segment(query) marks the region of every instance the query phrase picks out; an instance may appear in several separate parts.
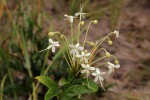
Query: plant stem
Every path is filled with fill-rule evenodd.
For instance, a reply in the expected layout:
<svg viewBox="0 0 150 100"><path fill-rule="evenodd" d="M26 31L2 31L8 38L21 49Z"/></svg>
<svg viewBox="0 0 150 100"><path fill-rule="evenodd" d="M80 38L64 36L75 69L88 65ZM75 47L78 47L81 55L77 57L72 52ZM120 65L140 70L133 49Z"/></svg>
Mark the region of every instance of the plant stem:
<svg viewBox="0 0 150 100"><path fill-rule="evenodd" d="M72 40L72 45L73 43L73 39L74 41L73 34L73 24L71 22L71 28Z"/></svg>
<svg viewBox="0 0 150 100"><path fill-rule="evenodd" d="M85 42L87 38L87 33L88 35L89 28L92 22L93 21L91 21L88 26L85 37L83 47L85 46Z"/></svg>

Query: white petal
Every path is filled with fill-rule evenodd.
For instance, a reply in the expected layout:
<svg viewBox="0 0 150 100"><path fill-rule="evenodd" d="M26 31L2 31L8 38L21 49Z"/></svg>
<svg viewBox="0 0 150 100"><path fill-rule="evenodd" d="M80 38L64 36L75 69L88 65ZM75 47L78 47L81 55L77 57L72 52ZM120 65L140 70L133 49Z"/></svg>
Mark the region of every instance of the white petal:
<svg viewBox="0 0 150 100"><path fill-rule="evenodd" d="M85 68L84 70L81 70L81 73L86 73L86 72Z"/></svg>
<svg viewBox="0 0 150 100"><path fill-rule="evenodd" d="M88 64L86 64L87 68L90 68L90 65Z"/></svg>
<svg viewBox="0 0 150 100"><path fill-rule="evenodd" d="M75 15L76 16L80 15L81 14L77 12Z"/></svg>
<svg viewBox="0 0 150 100"><path fill-rule="evenodd" d="M88 53L84 56L90 56L91 54L92 53Z"/></svg>
<svg viewBox="0 0 150 100"><path fill-rule="evenodd" d="M48 40L50 41L48 42L53 43L53 40L51 39Z"/></svg>
<svg viewBox="0 0 150 100"><path fill-rule="evenodd" d="M83 52L82 50L81 55L85 55L84 50Z"/></svg>
<svg viewBox="0 0 150 100"><path fill-rule="evenodd" d="M53 45L49 45L46 49L50 49Z"/></svg>
<svg viewBox="0 0 150 100"><path fill-rule="evenodd" d="M97 82L98 81L98 77L97 76L94 78L94 82Z"/></svg>
<svg viewBox="0 0 150 100"><path fill-rule="evenodd" d="M88 63L88 59L84 57L83 56L83 60L86 62L84 63Z"/></svg>
<svg viewBox="0 0 150 100"><path fill-rule="evenodd" d="M70 22L73 23L73 16L70 16Z"/></svg>
<svg viewBox="0 0 150 100"><path fill-rule="evenodd" d="M108 61L108 65L112 66L116 66L115 65L109 62Z"/></svg>
<svg viewBox="0 0 150 100"><path fill-rule="evenodd" d="M65 14L64 16L67 17L69 16Z"/></svg>
<svg viewBox="0 0 150 100"><path fill-rule="evenodd" d="M70 54L73 54L74 53L74 49L73 48L70 52Z"/></svg>
<svg viewBox="0 0 150 100"><path fill-rule="evenodd" d="M78 42L75 46L75 47L79 47L80 44Z"/></svg>
<svg viewBox="0 0 150 100"><path fill-rule="evenodd" d="M53 44L58 47L61 45L59 44Z"/></svg>
<svg viewBox="0 0 150 100"><path fill-rule="evenodd" d="M85 68L86 68L86 65L85 64L81 64L82 67Z"/></svg>
<svg viewBox="0 0 150 100"><path fill-rule="evenodd" d="M100 71L97 67L96 69L96 73L100 74Z"/></svg>
<svg viewBox="0 0 150 100"><path fill-rule="evenodd" d="M94 72L93 74L92 72L92 76L97 76L97 73Z"/></svg>
<svg viewBox="0 0 150 100"><path fill-rule="evenodd" d="M52 52L55 52L55 48L56 47L52 46Z"/></svg>
<svg viewBox="0 0 150 100"><path fill-rule="evenodd" d="M71 48L74 48L74 45L73 44L69 44L70 49Z"/></svg>
<svg viewBox="0 0 150 100"><path fill-rule="evenodd" d="M99 78L99 80L103 81L104 80L102 76L97 77Z"/></svg>
<svg viewBox="0 0 150 100"><path fill-rule="evenodd" d="M120 65L119 64L114 67L116 68L120 68Z"/></svg>
<svg viewBox="0 0 150 100"><path fill-rule="evenodd" d="M85 48L81 47L78 47L79 50L83 50Z"/></svg>
<svg viewBox="0 0 150 100"><path fill-rule="evenodd" d="M95 70L95 68L94 67L90 67L90 70Z"/></svg>

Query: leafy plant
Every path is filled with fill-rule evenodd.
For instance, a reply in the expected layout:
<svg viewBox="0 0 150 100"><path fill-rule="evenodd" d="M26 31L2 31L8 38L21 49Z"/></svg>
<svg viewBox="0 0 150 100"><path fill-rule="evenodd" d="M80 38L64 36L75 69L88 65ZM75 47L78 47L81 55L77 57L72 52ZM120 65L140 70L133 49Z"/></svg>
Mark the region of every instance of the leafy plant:
<svg viewBox="0 0 150 100"><path fill-rule="evenodd" d="M103 75L114 73L115 75L115 73L114 69L120 67L119 62L116 56L112 55L104 48L100 47L102 43L106 40L108 41L108 45L112 45L114 43L113 42L109 36L111 35L115 35L117 39L118 37L119 39L119 31L114 30L116 31L110 33L106 36L102 38L99 40L95 41L95 43L87 40L88 31L91 24L96 24L99 22L96 20L94 20L89 23L86 30L85 37L83 42L81 42L80 38L82 33L81 29L85 22L84 23L83 19L87 13L83 13L82 8L84 7L82 6L81 5L80 12L75 13L75 16L69 15L64 15L65 19L66 20L70 23L71 31L70 29L71 37L71 42L60 32L49 32L48 34L50 38L49 37L49 42L50 44L44 49L39 52L44 52L49 49L53 49L52 50L53 53L57 51L57 47L60 47L60 49L65 59L67 64L64 69L67 69L63 72L67 75L64 75L58 82L58 84L49 77L45 76L37 76L36 79L48 88L48 90L45 95L44 99L47 100L51 99L64 100L71 100L75 99L76 100L80 100L81 95L98 91L98 86L96 83L97 81L100 82L102 88L105 92L105 89L102 82L104 80ZM103 63L99 65L96 65L96 61L97 62L105 58L112 58L110 57L114 58L114 62L115 64L108 62ZM79 16L79 21L78 21L76 34L75 35L73 27L74 25L74 19L77 19ZM106 66L107 64L109 71L107 72L101 72L99 68L101 66ZM105 53L105 55L97 59L95 59L98 52L102 51L102 49ZM92 48L89 53L86 47L89 44ZM90 79L89 78L90 75L95 76L94 81ZM55 41L54 39L58 40L59 41Z"/></svg>

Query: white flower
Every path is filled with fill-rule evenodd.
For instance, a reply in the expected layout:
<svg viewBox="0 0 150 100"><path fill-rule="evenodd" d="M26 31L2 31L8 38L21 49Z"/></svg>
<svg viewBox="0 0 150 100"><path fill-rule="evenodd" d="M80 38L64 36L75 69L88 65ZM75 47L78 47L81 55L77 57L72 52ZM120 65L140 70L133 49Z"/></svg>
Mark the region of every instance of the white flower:
<svg viewBox="0 0 150 100"><path fill-rule="evenodd" d="M74 15L76 16L80 16L80 18L83 18L81 17L85 18L84 15L88 13L83 13L82 10L83 6L80 7L80 12L78 12ZM80 20L81 20L82 19L80 19Z"/></svg>
<svg viewBox="0 0 150 100"><path fill-rule="evenodd" d="M80 62L88 63L88 55L89 57L91 53L86 53L83 51L82 50L81 55L77 54L76 57L80 58Z"/></svg>
<svg viewBox="0 0 150 100"><path fill-rule="evenodd" d="M96 71L92 73L93 77L94 75L95 77L94 81L97 82L99 80L101 84L101 85L105 91L103 84L102 83L103 79L104 80L102 76L103 75L107 74L105 73L107 72L99 72L101 71L97 68L96 67Z"/></svg>
<svg viewBox="0 0 150 100"><path fill-rule="evenodd" d="M49 39L50 45L45 49L41 51L44 51L48 49L51 49L52 47L52 52L55 52L55 47L59 47L60 45L58 41L54 41L51 39Z"/></svg>
<svg viewBox="0 0 150 100"><path fill-rule="evenodd" d="M95 70L95 68L90 66L89 64L84 65L86 64L81 64L82 68L83 66L83 70L81 70L82 75L83 74L86 74L88 76L90 72L90 71Z"/></svg>
<svg viewBox="0 0 150 100"><path fill-rule="evenodd" d="M113 32L116 36L116 38L119 38L119 31L114 30L114 32Z"/></svg>
<svg viewBox="0 0 150 100"><path fill-rule="evenodd" d="M64 15L66 18L63 20L67 20L71 23L73 23L73 19L76 18L78 18L73 16Z"/></svg>
<svg viewBox="0 0 150 100"><path fill-rule="evenodd" d="M76 55L79 54L79 50L83 50L84 48L79 45L81 44L77 43L76 45L70 44L69 45L69 46L71 49L70 53L74 55L75 53Z"/></svg>
<svg viewBox="0 0 150 100"><path fill-rule="evenodd" d="M111 74L114 70L114 68L119 68L121 66L119 64L115 65L109 62L108 63L108 70L109 68L108 74Z"/></svg>

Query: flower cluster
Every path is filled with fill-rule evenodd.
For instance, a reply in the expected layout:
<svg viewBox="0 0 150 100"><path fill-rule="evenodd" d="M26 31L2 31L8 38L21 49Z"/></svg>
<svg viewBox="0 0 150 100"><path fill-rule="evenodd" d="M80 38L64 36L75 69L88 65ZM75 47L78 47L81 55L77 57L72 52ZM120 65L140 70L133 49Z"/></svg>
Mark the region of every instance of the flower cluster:
<svg viewBox="0 0 150 100"><path fill-rule="evenodd" d="M81 74L82 74L81 76L85 75L87 79L89 75L91 75L95 77L94 80L95 82L99 81L104 90L104 88L102 82L104 79L103 77L104 75L114 73L115 70L113 69L120 67L119 62L116 56L112 55L104 48L100 48L101 44L106 40L108 41L108 45L112 45L113 43L113 42L110 37L110 35L115 35L116 38L119 38L119 31L114 30L116 31L110 33L106 36L97 41L94 42L96 43L87 40L87 36L89 29L90 26L93 22L93 24L97 24L98 22L97 20L91 21L88 26L85 35L84 42L80 44L80 35L82 34L81 30L81 26L85 25L84 24L84 21L81 19L84 18L87 13L83 13L82 10L83 6L81 6L80 12L78 12L74 15L76 16L63 15L67 18L64 19L69 21L71 25L72 43L70 43L62 33L58 32L50 32L49 35L50 36L55 38L59 41L53 41L51 37L49 40L50 45L45 49L41 51L44 51L48 49L52 49L52 53L56 51L56 47L63 47L65 48L65 52L64 50L63 53L67 63L70 70L74 75L78 76ZM107 58L109 58L112 57L114 58L114 62L115 64L108 62L102 64L103 66L106 65L109 71L103 72L98 67L102 65L95 66L94 65L94 64L102 59ZM74 18L78 18L79 15L79 23L77 29L77 34L75 34L74 33L73 27L72 27L74 20ZM95 60L96 56L98 52L102 51L102 50L104 51L106 55L99 58ZM89 53L88 50L86 48L87 43L88 44L93 47L92 48ZM76 41L74 38L74 36L76 35L77 39ZM77 43L74 43L75 42ZM61 44L63 45L60 45Z"/></svg>

